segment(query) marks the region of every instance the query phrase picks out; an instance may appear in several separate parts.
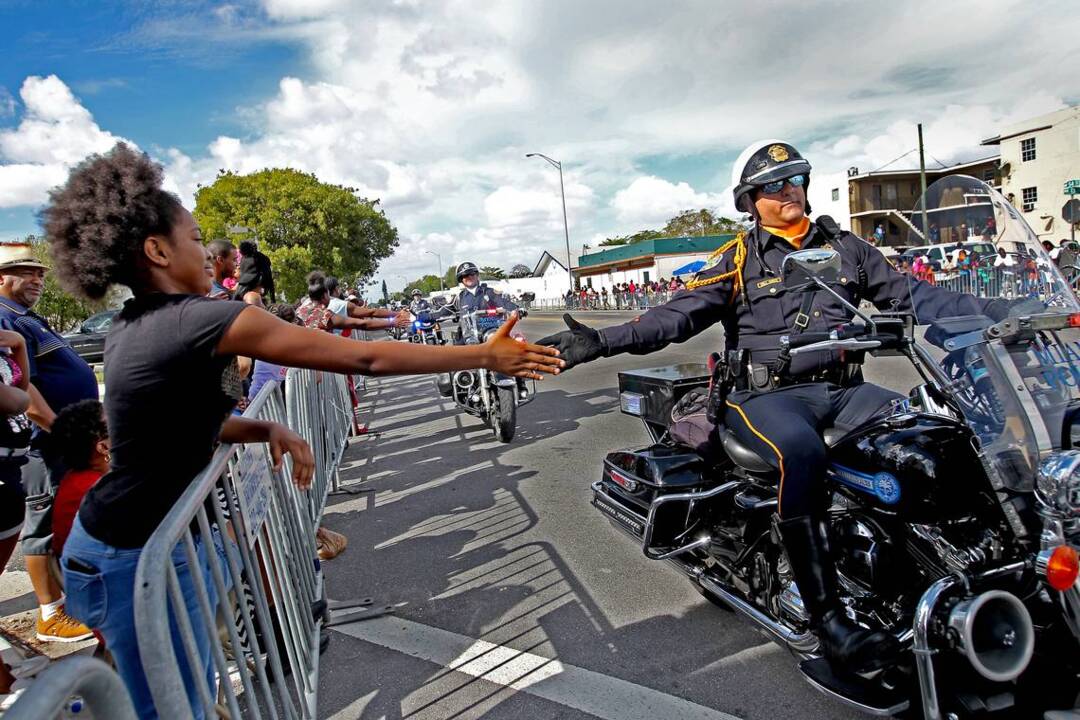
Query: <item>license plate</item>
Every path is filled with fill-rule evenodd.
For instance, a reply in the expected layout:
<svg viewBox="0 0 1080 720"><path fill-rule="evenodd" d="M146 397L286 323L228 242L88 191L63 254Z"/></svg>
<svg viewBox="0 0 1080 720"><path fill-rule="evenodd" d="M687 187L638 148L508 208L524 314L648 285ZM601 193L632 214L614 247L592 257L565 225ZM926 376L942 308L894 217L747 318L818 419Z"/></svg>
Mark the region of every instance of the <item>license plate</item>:
<svg viewBox="0 0 1080 720"><path fill-rule="evenodd" d="M643 522L631 515L629 513L615 505L602 496L594 493L593 503L596 508L638 536L642 536L644 531L644 526Z"/></svg>

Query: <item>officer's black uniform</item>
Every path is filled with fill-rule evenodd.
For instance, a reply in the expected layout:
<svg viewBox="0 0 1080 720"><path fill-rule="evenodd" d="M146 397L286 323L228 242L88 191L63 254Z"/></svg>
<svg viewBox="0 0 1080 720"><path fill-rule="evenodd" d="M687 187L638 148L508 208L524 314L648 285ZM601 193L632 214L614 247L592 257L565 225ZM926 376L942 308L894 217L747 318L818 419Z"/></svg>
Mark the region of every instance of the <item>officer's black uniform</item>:
<svg viewBox="0 0 1080 720"><path fill-rule="evenodd" d="M853 427L872 417L898 395L862 380L858 374L849 377L839 351L794 356L784 377L777 378L775 372L781 337L794 329L804 294L786 292L779 274L783 258L796 249L786 240L757 227L744 237L727 244L710 259L710 265L666 304L652 308L632 322L600 330L608 356L620 353L646 354L692 337L719 321L724 326L726 349L746 349L749 353L751 390L733 393L727 400L726 427L780 471L780 515L799 516L815 511L813 487L825 472L825 446L820 433L827 426ZM831 247L841 255L842 269L838 293L854 305L865 299L884 310L914 311L922 324L944 316L981 314L990 302L915 281L895 271L880 252L851 233L834 230L829 234L812 222L801 249ZM833 296L816 292L805 331L826 331L850 320L849 313ZM830 219L822 218L826 227L835 227Z"/></svg>

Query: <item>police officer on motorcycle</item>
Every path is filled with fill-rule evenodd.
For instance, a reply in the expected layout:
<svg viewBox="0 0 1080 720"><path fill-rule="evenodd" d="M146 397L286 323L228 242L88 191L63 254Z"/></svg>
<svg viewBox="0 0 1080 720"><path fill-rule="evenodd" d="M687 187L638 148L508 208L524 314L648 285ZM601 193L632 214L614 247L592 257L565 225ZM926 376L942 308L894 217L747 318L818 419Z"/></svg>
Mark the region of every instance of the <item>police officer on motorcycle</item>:
<svg viewBox="0 0 1080 720"><path fill-rule="evenodd" d="M894 661L899 646L890 634L866 630L847 617L838 599L836 571L824 520L827 499L822 484L826 469L826 447L821 433L828 427L855 428L888 407L898 394L864 381L857 366L845 364L841 353L827 351L789 357L782 351L781 336L807 331L827 331L850 320L850 312L829 294L785 292L780 273L784 256L798 249L832 248L842 257L842 274L837 291L856 307L864 299L885 310L914 312L921 323L948 316L984 314L999 320L1008 314L1008 302L953 293L895 272L880 252L824 215L810 222L806 195L812 167L791 144L776 139L753 143L737 158L732 175L736 208L753 216L753 227L718 249L685 291L627 323L597 330L564 316L569 329L538 341L558 348L567 366L621 353L646 354L694 336L718 322L724 327L729 372L734 373L733 389L720 406L722 422L736 437L779 471L779 527L796 582L827 659L850 672L872 671Z"/></svg>
<svg viewBox="0 0 1080 720"><path fill-rule="evenodd" d="M411 300L409 308L413 315L418 315L422 312L429 311L431 310L431 305L427 300L423 298L423 295L419 288L414 288L410 294Z"/></svg>
<svg viewBox="0 0 1080 720"><path fill-rule="evenodd" d="M455 311L461 313L471 312L493 308L503 308L508 312L519 309L517 305L510 301L502 294L493 290L479 280L479 270L473 262L463 262L457 267L456 278L462 289L453 304Z"/></svg>

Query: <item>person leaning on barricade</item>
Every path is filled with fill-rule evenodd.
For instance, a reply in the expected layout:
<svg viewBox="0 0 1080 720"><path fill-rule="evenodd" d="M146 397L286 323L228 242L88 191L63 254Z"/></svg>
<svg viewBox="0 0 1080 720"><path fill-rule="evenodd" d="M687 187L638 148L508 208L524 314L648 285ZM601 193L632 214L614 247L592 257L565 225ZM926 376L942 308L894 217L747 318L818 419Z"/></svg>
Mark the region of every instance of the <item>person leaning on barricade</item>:
<svg viewBox="0 0 1080 720"><path fill-rule="evenodd" d="M470 346L440 347L358 342L288 324L258 307L206 298L210 283L200 229L176 196L162 189L162 168L122 142L104 155L92 155L75 168L64 185L52 191L41 217L60 282L68 289L90 299L100 299L115 284L128 286L134 295L115 320L106 343L106 412L111 439L112 467L87 493L66 543L61 563L72 615L103 633L141 718L157 716L140 660L134 616L134 580L141 549L197 474L208 464L218 443L268 443L272 462L280 468L284 454L292 455L292 481L301 488L309 487L315 467L311 450L299 435L282 425L230 415L242 391L234 360L239 354L281 365L342 373L411 374L485 368L506 374L539 379L563 366L555 350L519 342L510 337L516 318L504 324L492 342ZM198 539L197 566L187 564L181 545L173 559L200 659L214 688L209 629L202 624L193 575L200 572L214 604L216 596L205 557L211 551L222 552L220 532ZM197 697L185 651L177 647L176 657L190 697Z"/></svg>

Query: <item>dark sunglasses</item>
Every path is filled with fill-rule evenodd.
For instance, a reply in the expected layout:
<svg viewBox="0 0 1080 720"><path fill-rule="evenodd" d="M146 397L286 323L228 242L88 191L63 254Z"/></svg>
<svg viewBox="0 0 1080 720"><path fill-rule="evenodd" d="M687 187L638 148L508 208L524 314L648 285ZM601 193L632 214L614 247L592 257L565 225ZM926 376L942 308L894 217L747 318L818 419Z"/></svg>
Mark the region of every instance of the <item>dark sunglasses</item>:
<svg viewBox="0 0 1080 720"><path fill-rule="evenodd" d="M793 187L801 187L807 182L807 176L801 174L787 178L764 184L760 188L763 194L774 194L780 192L783 188L785 183L789 183Z"/></svg>

